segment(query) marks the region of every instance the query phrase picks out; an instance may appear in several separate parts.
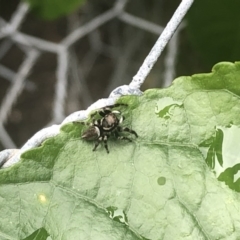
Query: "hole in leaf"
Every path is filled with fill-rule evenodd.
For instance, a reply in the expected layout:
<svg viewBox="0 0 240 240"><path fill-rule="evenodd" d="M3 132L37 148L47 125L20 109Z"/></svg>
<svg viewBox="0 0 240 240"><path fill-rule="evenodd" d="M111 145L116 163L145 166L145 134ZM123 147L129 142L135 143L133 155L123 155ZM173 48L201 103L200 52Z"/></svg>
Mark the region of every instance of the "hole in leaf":
<svg viewBox="0 0 240 240"><path fill-rule="evenodd" d="M107 207L107 212L109 215L109 217L115 221L128 225L128 221L126 213L125 214L124 210L116 208L118 207L111 206L109 207Z"/></svg>
<svg viewBox="0 0 240 240"><path fill-rule="evenodd" d="M236 191L240 192L240 185L239 187L240 179L240 147L239 149L240 143L240 127L233 125L223 127L221 126L216 127L215 133L208 139L202 142L199 147L205 158L205 160L210 169L214 171L218 179L219 180L224 182L232 189Z"/></svg>
<svg viewBox="0 0 240 240"><path fill-rule="evenodd" d="M171 118L172 115L171 111L172 112L175 107L182 107L182 102L178 101L175 100L169 97L166 97L162 98L158 101L156 106L155 108L155 112L159 117L167 119Z"/></svg>

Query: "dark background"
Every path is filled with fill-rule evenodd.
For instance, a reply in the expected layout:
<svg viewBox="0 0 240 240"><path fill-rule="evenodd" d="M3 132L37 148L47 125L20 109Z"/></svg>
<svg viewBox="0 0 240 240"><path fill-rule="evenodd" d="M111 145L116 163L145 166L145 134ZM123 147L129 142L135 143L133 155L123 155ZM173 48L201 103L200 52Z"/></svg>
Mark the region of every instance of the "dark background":
<svg viewBox="0 0 240 240"><path fill-rule="evenodd" d="M75 84L77 80L69 72L68 91L65 108L66 115L78 110L85 109L93 102L101 98L107 97L114 88L121 85L130 83L132 78L136 73L157 39L157 35L124 23L117 19L113 19L79 41L70 49L76 57L83 81L85 85L84 89ZM235 61L239 60L240 51L238 47L240 40L240 27L239 1L231 0L211 0L196 0L184 22L186 26L180 33L178 44L178 51L175 70L176 76L189 75L205 72L210 72L213 65L221 61ZM51 122L53 109L53 100L55 91L57 59L55 54L43 52L27 78L37 86L34 91L23 90L16 102L4 126L18 148L23 144L35 133ZM81 26L113 7L114 1L104 0L87 0L83 5L77 8L69 14L50 21L42 18L36 8L29 12L20 29L24 33L53 42L58 43L71 32L75 25ZM170 19L181 0L129 0L125 10L129 13L164 27ZM164 62L166 54L165 50L140 90L159 87L163 85ZM11 48L0 61L1 64L16 72L24 59L25 53L14 43ZM8 21L20 2L13 0L0 0L0 17ZM6 95L11 83L0 76L0 104ZM96 38L101 44L101 48L95 49L93 43ZM0 150L5 148L0 142ZM0 39L1 44L7 39Z"/></svg>

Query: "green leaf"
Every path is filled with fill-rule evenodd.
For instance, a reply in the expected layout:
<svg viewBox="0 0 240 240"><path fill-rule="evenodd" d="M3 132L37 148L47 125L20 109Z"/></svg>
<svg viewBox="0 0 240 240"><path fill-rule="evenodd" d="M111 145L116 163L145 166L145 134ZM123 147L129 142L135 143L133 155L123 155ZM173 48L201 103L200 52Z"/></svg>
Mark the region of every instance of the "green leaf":
<svg viewBox="0 0 240 240"><path fill-rule="evenodd" d="M164 89L154 89L146 91L141 97L131 96L122 97L119 102L128 104L128 107L119 107L126 119L125 124L135 130L139 136L138 140L133 137L133 143L112 139L108 141L110 153L106 153L104 146L98 146L97 151L91 152L95 142L84 142L80 137L86 127L81 124L70 124L63 126L59 135L49 139L41 146L23 153L20 162L10 168L0 170L0 239L24 239L43 227L52 239L65 239L69 240L82 239L114 240L121 239L162 239L166 240L179 239L240 239L239 211L240 207L239 180L240 141L238 137L240 128L240 63L221 63L214 66L212 73L177 78L171 87ZM206 162L207 152L216 139L221 129L222 145L214 146L221 152L222 161L214 151L214 169L209 168Z"/></svg>
<svg viewBox="0 0 240 240"><path fill-rule="evenodd" d="M212 144L209 149L207 155L206 162L208 166L212 169L216 168L215 167L215 160L214 156L215 152L214 145Z"/></svg>
<svg viewBox="0 0 240 240"><path fill-rule="evenodd" d="M240 35L238 30L240 25L240 16L239 12L240 6L240 1L236 0L195 0L191 8L188 13L187 18L188 23L187 28L192 45L195 47L199 54L203 59L206 65L210 67L214 64L220 61L234 61L239 60L240 56L240 49L238 46L240 42Z"/></svg>
<svg viewBox="0 0 240 240"><path fill-rule="evenodd" d="M84 4L86 0L38 0L23 0L30 4L31 8L35 14L42 18L46 20L53 20L60 17L68 14L73 11L78 7Z"/></svg>

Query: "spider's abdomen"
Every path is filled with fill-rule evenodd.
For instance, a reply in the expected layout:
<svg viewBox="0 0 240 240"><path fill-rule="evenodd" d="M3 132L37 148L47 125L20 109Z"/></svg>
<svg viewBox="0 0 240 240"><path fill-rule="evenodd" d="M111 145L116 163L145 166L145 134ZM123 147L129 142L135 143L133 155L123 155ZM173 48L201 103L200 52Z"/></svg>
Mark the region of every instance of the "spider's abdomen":
<svg viewBox="0 0 240 240"><path fill-rule="evenodd" d="M89 127L82 135L82 138L88 141L95 140L100 136L100 132L99 128L95 126L93 126Z"/></svg>

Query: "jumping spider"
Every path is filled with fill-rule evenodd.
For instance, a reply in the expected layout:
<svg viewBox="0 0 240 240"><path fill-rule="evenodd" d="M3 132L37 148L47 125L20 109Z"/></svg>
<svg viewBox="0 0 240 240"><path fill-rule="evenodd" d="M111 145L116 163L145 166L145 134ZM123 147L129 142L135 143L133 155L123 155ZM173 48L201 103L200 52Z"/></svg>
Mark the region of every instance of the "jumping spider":
<svg viewBox="0 0 240 240"><path fill-rule="evenodd" d="M96 140L95 147L94 145L93 151L95 151L100 143L101 142L103 141L106 150L108 154L109 152L107 141L110 136L113 136L117 138L117 139L132 141L130 138L124 136L120 136L121 131L122 132L128 132L135 135L137 137L138 137L137 133L133 130L130 129L126 127L121 127L120 125L124 120L124 116L122 116L120 111L110 109L120 106L127 106L126 104L122 104L118 103L120 104L116 104L102 108L97 111L91 115L91 118L97 114L98 113L103 118L99 119L95 119L93 118L91 123L86 125L89 125L89 127L82 135L82 139L84 139L88 141L95 140Z"/></svg>

